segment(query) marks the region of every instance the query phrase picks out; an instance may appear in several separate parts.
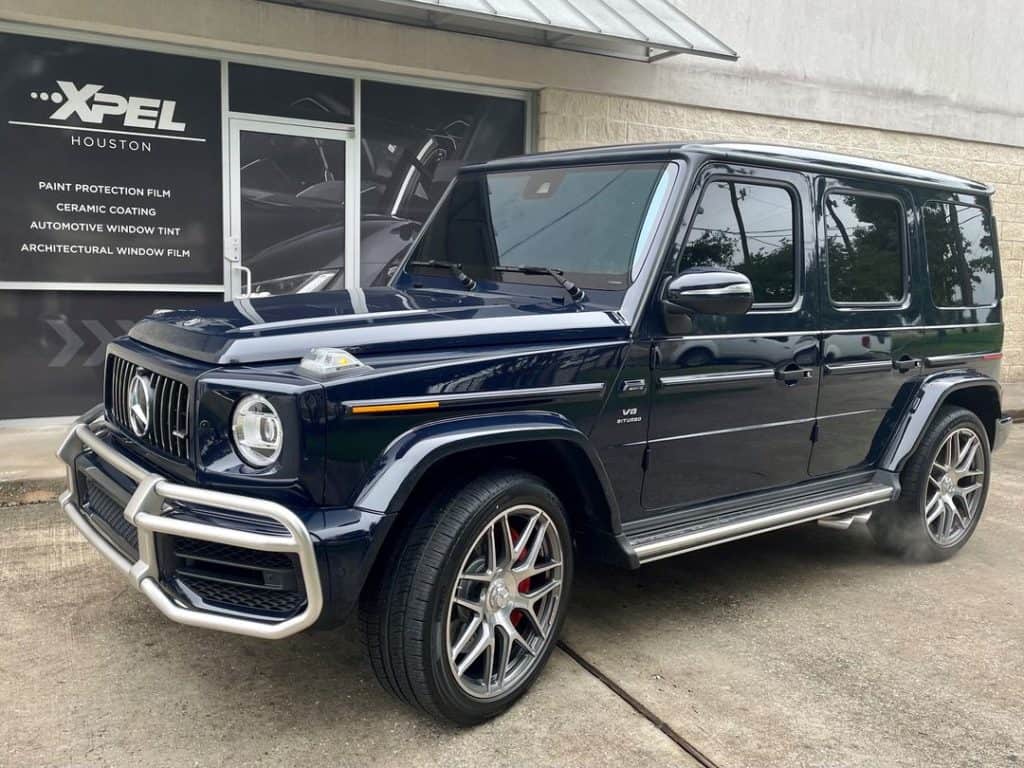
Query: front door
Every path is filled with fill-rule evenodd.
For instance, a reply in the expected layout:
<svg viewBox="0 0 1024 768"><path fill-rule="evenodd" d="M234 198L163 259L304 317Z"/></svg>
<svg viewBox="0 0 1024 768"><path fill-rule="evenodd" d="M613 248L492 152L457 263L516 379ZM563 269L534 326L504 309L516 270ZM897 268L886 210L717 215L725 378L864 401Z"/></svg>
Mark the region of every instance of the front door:
<svg viewBox="0 0 1024 768"><path fill-rule="evenodd" d="M643 503L645 515L693 507L709 501L795 483L807 478L819 378L819 343L817 335L817 284L814 278L814 233L809 180L801 174L715 164L707 167L699 178L699 203L689 203L672 272L700 266L722 266L745 273L752 281L756 303L747 315L732 317L694 315L692 330L674 334L661 317L658 304L651 305L655 369Z"/></svg>
<svg viewBox="0 0 1024 768"><path fill-rule="evenodd" d="M359 206L347 204L354 197L353 142L351 129L270 118L231 118L229 122L229 232L225 251L228 297L305 292L343 287L358 247L358 228L348 221Z"/></svg>

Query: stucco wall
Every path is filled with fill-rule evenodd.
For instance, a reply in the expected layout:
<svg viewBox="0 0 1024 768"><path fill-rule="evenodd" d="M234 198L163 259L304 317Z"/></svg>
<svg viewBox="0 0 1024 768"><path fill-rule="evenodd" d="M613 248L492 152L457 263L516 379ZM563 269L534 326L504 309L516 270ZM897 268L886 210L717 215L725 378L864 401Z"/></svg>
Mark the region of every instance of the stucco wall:
<svg viewBox="0 0 1024 768"><path fill-rule="evenodd" d="M735 65L680 56L660 63L663 82L674 82L676 90L669 95L622 92L623 96L638 96L735 110L1019 145L1024 144L1024 91L1018 78L1024 67L1024 47L1019 44L1024 21L1024 4L1017 0L858 0L851 2L805 0L671 0L741 53ZM598 91L602 88L583 87L578 90Z"/></svg>
<svg viewBox="0 0 1024 768"><path fill-rule="evenodd" d="M746 140L786 144L865 156L948 172L993 184L997 188L994 205L999 227L1005 300L1006 329L1004 379L1024 382L1024 148L783 118L546 88L539 96L539 150L549 150L617 143L713 140Z"/></svg>

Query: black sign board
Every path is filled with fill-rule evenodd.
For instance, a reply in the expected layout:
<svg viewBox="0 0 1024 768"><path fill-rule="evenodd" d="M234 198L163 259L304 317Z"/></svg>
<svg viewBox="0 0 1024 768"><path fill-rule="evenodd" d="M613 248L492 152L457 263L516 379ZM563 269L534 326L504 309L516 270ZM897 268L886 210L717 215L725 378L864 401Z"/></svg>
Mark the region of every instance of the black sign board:
<svg viewBox="0 0 1024 768"><path fill-rule="evenodd" d="M0 34L0 163L4 170L0 187L0 282L222 284L222 220L220 64L216 61L36 37Z"/></svg>
<svg viewBox="0 0 1024 768"><path fill-rule="evenodd" d="M103 398L103 368L107 343L126 332L135 322L159 308L202 308L222 302L222 296L215 294L170 294L146 292L115 292L13 290L0 292L0 324L4 329L4 348L0 355L0 420L33 417L79 415Z"/></svg>

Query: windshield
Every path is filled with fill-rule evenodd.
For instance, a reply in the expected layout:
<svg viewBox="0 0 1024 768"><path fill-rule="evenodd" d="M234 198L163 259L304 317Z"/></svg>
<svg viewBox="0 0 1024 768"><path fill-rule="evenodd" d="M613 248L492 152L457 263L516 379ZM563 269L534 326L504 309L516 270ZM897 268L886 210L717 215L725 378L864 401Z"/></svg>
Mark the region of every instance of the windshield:
<svg viewBox="0 0 1024 768"><path fill-rule="evenodd" d="M441 262L458 264L466 275L478 281L476 290L499 289L499 282L550 286L554 283L543 275L504 271L499 268L527 266L553 269L584 288L609 291L624 291L636 273L632 262L644 252L653 226L644 226L649 209L653 214L660 205L651 205L656 196L664 198L665 184L659 185L666 163L626 163L620 164L549 168L526 171L482 173L460 176L432 219L405 269L415 275L414 283L449 286L457 278ZM407 273L398 282L405 285L412 279Z"/></svg>

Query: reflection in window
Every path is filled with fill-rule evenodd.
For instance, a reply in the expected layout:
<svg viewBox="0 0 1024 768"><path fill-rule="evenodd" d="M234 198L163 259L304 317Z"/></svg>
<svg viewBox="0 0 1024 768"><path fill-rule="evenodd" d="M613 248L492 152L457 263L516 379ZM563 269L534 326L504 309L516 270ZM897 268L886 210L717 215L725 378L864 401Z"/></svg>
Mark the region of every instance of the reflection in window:
<svg viewBox="0 0 1024 768"><path fill-rule="evenodd" d="M893 199L875 196L851 194L831 194L826 197L825 206L829 290L832 301L840 303L895 303L901 301L904 294L903 267L903 235L904 221L901 206Z"/></svg>
<svg viewBox="0 0 1024 768"><path fill-rule="evenodd" d="M242 131L239 138L240 178L244 194L278 194L326 200L335 204L333 212L340 221L343 201L345 166L345 147L342 141L302 136Z"/></svg>
<svg viewBox="0 0 1024 768"><path fill-rule="evenodd" d="M704 192L680 259L679 271L694 267L715 266L733 269L746 275L753 284L755 303L790 303L795 296L794 205L791 194L781 187L722 181L710 184Z"/></svg>
<svg viewBox="0 0 1024 768"><path fill-rule="evenodd" d="M230 111L235 112L349 124L353 123L354 88L352 79L280 69L260 67L231 62L229 66L229 91Z"/></svg>
<svg viewBox="0 0 1024 768"><path fill-rule="evenodd" d="M460 167L524 152L525 103L520 100L428 88L364 81L361 88L361 155L362 185L360 201L363 220L361 243L361 284L384 284L392 276L418 230L439 201Z"/></svg>
<svg viewBox="0 0 1024 768"><path fill-rule="evenodd" d="M989 305L995 302L996 291L995 268L990 218L982 209L972 206L932 201L922 208L932 298L937 307L953 307Z"/></svg>
<svg viewBox="0 0 1024 768"><path fill-rule="evenodd" d="M243 130L239 134L239 189L241 253L243 264L251 270L256 293L291 293L323 289L344 267L344 233L343 228L346 161L345 141Z"/></svg>

